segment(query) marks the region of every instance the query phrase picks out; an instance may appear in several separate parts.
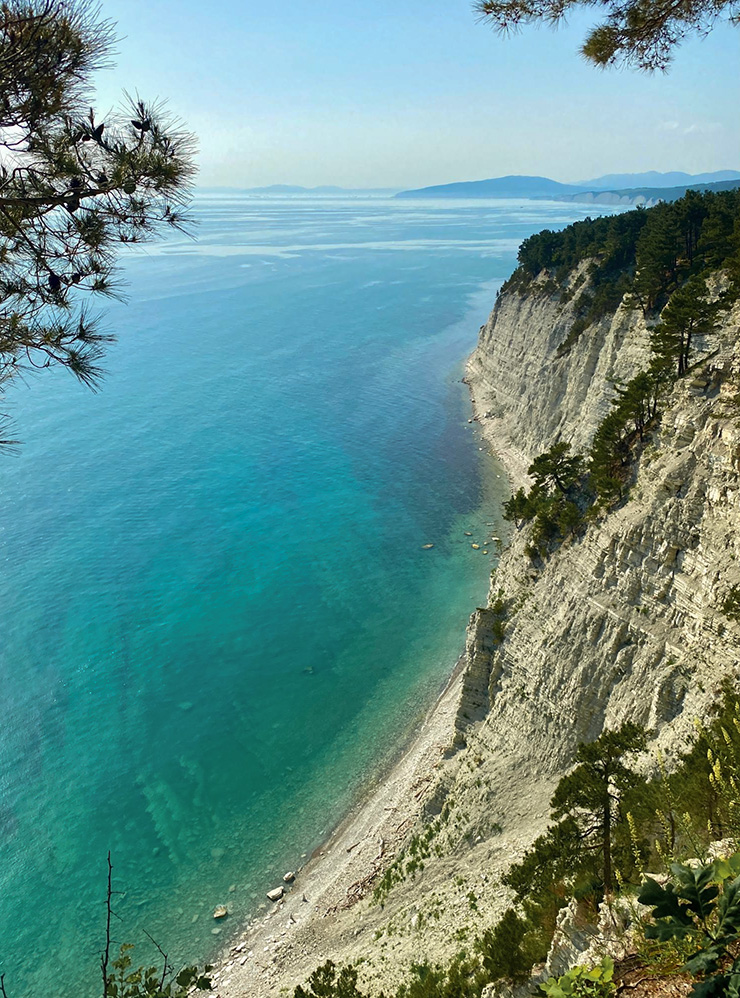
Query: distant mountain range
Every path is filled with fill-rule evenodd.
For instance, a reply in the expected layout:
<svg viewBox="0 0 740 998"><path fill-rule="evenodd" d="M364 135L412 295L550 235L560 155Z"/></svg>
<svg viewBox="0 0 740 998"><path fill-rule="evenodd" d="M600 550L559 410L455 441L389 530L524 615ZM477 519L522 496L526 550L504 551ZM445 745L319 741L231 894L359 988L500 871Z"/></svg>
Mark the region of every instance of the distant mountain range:
<svg viewBox="0 0 740 998"><path fill-rule="evenodd" d="M724 170L693 175L678 171L662 173L654 171L631 174L610 174L591 180L579 182L575 185L582 189L607 189L612 190L643 187L648 188L670 188L708 183L712 184L727 181L740 180L740 172L731 170Z"/></svg>
<svg viewBox="0 0 740 998"><path fill-rule="evenodd" d="M492 198L541 197L551 195L577 193L582 189L574 185L564 184L544 177L512 175L503 177L471 182L458 182L404 191L396 194L396 198Z"/></svg>
<svg viewBox="0 0 740 998"><path fill-rule="evenodd" d="M666 190L685 192L689 187L697 188L712 187L719 183L737 186L740 181L740 172L728 170L694 175L677 172L670 173L614 174L577 184L564 184L544 177L515 175L470 182L458 182L404 191L395 195L399 198L548 198L573 201L585 200L591 202L597 200L597 195L602 192L619 196L611 203L639 203L656 200L655 191ZM650 191L650 198L646 197L645 191Z"/></svg>

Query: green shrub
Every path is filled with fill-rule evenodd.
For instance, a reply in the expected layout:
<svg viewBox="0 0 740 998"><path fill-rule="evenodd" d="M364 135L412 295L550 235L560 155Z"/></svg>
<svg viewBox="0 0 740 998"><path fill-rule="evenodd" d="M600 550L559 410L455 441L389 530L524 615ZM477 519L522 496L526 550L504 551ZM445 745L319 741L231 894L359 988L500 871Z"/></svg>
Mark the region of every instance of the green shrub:
<svg viewBox="0 0 740 998"><path fill-rule="evenodd" d="M601 964L595 968L589 968L582 966L575 967L557 979L551 977L546 984L541 984L540 989L550 998L566 998L572 996L579 998L606 998L616 993L617 988L613 980L614 966L613 962L609 957L605 957Z"/></svg>
<svg viewBox="0 0 740 998"><path fill-rule="evenodd" d="M722 606L722 612L730 619L740 623L740 586L735 585L730 590L728 594L723 601Z"/></svg>
<svg viewBox="0 0 740 998"><path fill-rule="evenodd" d="M487 929L476 942L476 949L480 953L482 966L488 981L506 979L518 984L526 981L535 962L541 958L541 949L532 923L526 918L520 917L514 909L510 908L493 928Z"/></svg>
<svg viewBox="0 0 740 998"><path fill-rule="evenodd" d="M682 969L698 979L691 994L697 998L715 995L740 998L740 956L735 956L737 943L740 938L740 853L735 853L730 859L716 861L708 865L693 867L678 863L671 864L671 880L663 885L648 877L637 897L640 903L652 908L653 923L645 928L645 937L668 945L676 943L689 950L689 955ZM728 959L734 956L734 960L728 966Z"/></svg>
<svg viewBox="0 0 740 998"><path fill-rule="evenodd" d="M296 987L293 998L364 998L363 994L357 989L357 972L355 968L347 966L342 968L339 972L333 962L329 960L311 974L308 983L308 991L301 986Z"/></svg>

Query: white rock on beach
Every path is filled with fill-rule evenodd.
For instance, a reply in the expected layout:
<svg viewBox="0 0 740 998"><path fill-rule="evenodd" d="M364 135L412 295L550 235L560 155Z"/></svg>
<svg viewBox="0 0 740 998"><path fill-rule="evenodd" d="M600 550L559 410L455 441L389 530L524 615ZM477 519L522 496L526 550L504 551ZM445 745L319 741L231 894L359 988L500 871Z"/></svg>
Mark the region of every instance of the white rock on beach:
<svg viewBox="0 0 740 998"><path fill-rule="evenodd" d="M274 902L280 900L283 896L284 892L284 888L281 886L279 887L267 892L266 896L270 900Z"/></svg>
<svg viewBox="0 0 740 998"><path fill-rule="evenodd" d="M289 871L284 874L283 879L284 883L292 883L295 879L296 875L294 871Z"/></svg>

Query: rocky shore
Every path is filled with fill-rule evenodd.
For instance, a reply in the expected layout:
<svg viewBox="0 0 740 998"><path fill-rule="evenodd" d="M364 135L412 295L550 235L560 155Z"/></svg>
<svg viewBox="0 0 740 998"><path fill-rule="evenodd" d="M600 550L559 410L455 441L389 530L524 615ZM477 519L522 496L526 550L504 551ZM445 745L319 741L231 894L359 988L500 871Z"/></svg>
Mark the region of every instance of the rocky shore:
<svg viewBox="0 0 740 998"><path fill-rule="evenodd" d="M368 798L353 811L285 888L281 898L267 904L222 957L213 979L221 998L277 995L304 981L313 969L332 954L360 953L371 946L382 909L378 906L367 912L367 898L415 823L420 819L437 773L449 753L462 687L464 662L461 658L442 694L424 719L415 738Z"/></svg>

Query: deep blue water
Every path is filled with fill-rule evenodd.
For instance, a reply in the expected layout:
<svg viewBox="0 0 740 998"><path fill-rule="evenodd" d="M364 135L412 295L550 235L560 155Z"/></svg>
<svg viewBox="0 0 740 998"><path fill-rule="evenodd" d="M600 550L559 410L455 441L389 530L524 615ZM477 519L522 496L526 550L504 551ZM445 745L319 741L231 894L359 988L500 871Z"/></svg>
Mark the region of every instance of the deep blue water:
<svg viewBox="0 0 740 998"><path fill-rule="evenodd" d="M88 393L63 372L42 376L9 394L23 449L0 459L0 968L14 997L55 984L54 994L79 983L81 962L94 979L102 936L106 852L112 851L119 897L116 938L141 942L144 927L176 956L203 960L252 911L285 868L298 866L347 809L429 706L462 648L466 618L485 595L494 559L469 545L501 533L500 506L505 481L471 426L461 367L526 234L581 218L587 210L563 204L213 197L199 200L197 241L177 237L126 260L129 302L109 307L105 323L120 336L107 358L108 377L100 394ZM215 937L212 908L225 900L234 914Z"/></svg>

